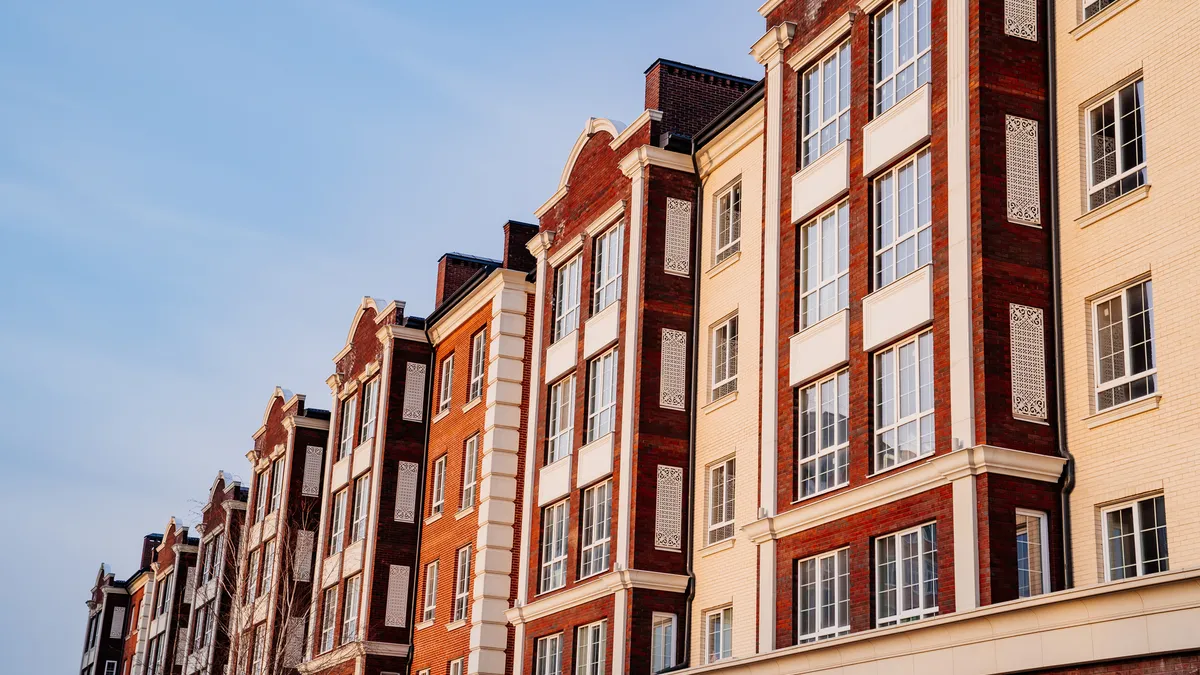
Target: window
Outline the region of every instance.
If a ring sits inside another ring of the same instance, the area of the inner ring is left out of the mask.
[[[602,621],[577,628],[576,647],[576,675],[604,675],[606,641],[605,634],[605,622]]]
[[[173,575],[169,573],[159,581],[159,592],[157,606],[156,616],[166,614],[170,606],[170,602],[172,587]],[[256,566],[254,571],[257,572]]]
[[[803,139],[801,145],[802,167],[806,167],[849,137],[850,71],[851,66],[849,41],[845,41],[818,64],[811,67],[802,77]]]
[[[927,148],[876,179],[873,193],[875,224],[875,290],[879,289],[931,262],[931,225],[932,219],[931,200],[930,152]]]
[[[1024,598],[1049,592],[1049,571],[1047,519],[1043,513],[1017,509],[1016,514],[1016,534],[1018,593],[1019,597]]]
[[[742,188],[739,182],[717,196],[717,220],[716,225],[715,262],[721,262],[740,250],[740,231],[742,192]]]
[[[593,271],[593,314],[598,313],[620,298],[623,261],[623,224],[619,223],[596,239],[594,248]]]
[[[436,460],[434,464],[432,498],[432,514],[437,515],[441,514],[444,510],[446,457],[445,454]]]
[[[556,383],[550,389],[547,464],[551,464],[571,454],[572,449],[573,435],[575,385],[575,378],[571,376]]]
[[[578,325],[580,296],[581,257],[577,256],[556,270],[555,277],[555,297],[553,341],[557,341],[576,329]]]
[[[379,381],[377,377],[365,385],[363,396],[363,405],[362,416],[359,438],[364,442],[374,438],[376,429],[376,422],[378,403]]]
[[[844,370],[799,391],[800,432],[799,437],[799,468],[800,498],[809,497],[848,483],[848,394],[849,384],[848,371]]]
[[[733,316],[715,327],[712,332],[712,400],[716,400],[737,390],[737,382],[738,362],[737,353],[738,331],[738,316]]]
[[[338,461],[350,455],[354,446],[354,430],[356,406],[356,401],[354,397],[350,395],[342,404],[340,434],[337,457]]]
[[[1109,6],[1115,3],[1118,0],[1084,0],[1083,11],[1085,21]]]
[[[1147,180],[1143,103],[1143,82],[1139,80],[1120,89],[1087,111],[1088,189],[1088,209],[1094,209],[1145,184]]]
[[[331,650],[334,645],[334,636],[336,621],[337,591],[337,587],[335,586],[325,590],[322,608],[323,611],[320,638],[320,652],[323,653]]]
[[[452,398],[452,390],[454,363],[454,357],[452,353],[451,355],[442,361],[440,381],[438,411],[439,413],[447,411],[450,407]]]
[[[707,544],[713,544],[731,538],[734,533],[734,513],[736,486],[735,460],[731,458],[708,468],[708,499],[709,521]]]
[[[252,666],[252,675],[261,675],[264,671],[264,659],[266,647],[266,629],[265,624],[261,624],[254,630],[254,640]]]
[[[710,612],[705,617],[705,634],[707,645],[707,662],[713,662],[732,657],[732,607],[725,608]]]
[[[466,620],[468,612],[470,589],[470,558],[471,548],[469,545],[457,551],[457,562],[455,580],[455,591],[452,621]]]
[[[476,493],[478,454],[478,446],[479,438],[477,434],[466,440],[464,444],[462,487],[460,503],[460,511],[474,506]]]
[[[876,604],[877,628],[915,620],[936,614],[938,610],[938,583],[936,523],[930,523],[913,529],[876,539]]]
[[[1121,290],[1094,303],[1093,329],[1095,342],[1096,409],[1103,410],[1156,393],[1156,367],[1153,343],[1153,302],[1151,281],[1147,280]]]
[[[463,667],[464,663],[463,659],[459,658],[450,662],[449,665],[448,675],[463,675],[464,671]]]
[[[847,634],[850,629],[849,567],[849,549],[842,549],[835,552],[799,561],[797,568],[798,609],[798,636],[800,644]]]
[[[482,397],[487,362],[486,335],[486,328],[477,333],[472,338],[472,345],[468,402]]]
[[[270,593],[271,586],[273,578],[275,563],[275,554],[276,548],[275,541],[273,540],[264,545],[262,559],[263,563],[263,567],[261,587],[261,592],[265,595]]]
[[[250,552],[247,568],[247,603],[253,603],[257,598],[259,594],[260,551],[256,549]]]
[[[1106,563],[1106,581],[1112,581],[1165,571],[1169,570],[1164,497],[1160,495],[1105,510],[1103,514],[1104,532],[1104,548]]]
[[[148,660],[147,675],[157,675],[160,671],[160,637],[151,638],[147,651],[149,658]]]
[[[217,576],[218,570],[218,557],[220,553],[223,541],[222,535],[218,534],[205,544],[204,560],[202,568],[201,579],[202,583],[207,583]]]
[[[652,673],[657,673],[675,666],[675,615],[669,614],[654,613],[652,617],[652,636],[651,665]]]
[[[278,510],[281,504],[282,493],[285,480],[284,475],[285,463],[282,458],[277,460],[272,464],[271,471],[270,500],[268,509],[268,513],[272,513]]]
[[[609,565],[609,550],[611,518],[611,481],[607,481],[583,492],[580,579],[608,570]]]
[[[117,675],[118,667],[117,661],[111,660],[107,660],[105,664],[104,671],[104,675]]]
[[[848,201],[843,201],[803,227],[801,235],[801,267],[800,274],[802,295],[800,309],[801,329],[806,328],[848,307]]]
[[[268,472],[263,470],[256,475],[255,502],[255,513],[254,518],[255,522],[261,522],[265,518],[268,492]]]
[[[542,524],[543,528],[541,559],[541,571],[539,585],[540,592],[545,592],[564,587],[566,578],[568,514],[569,508],[568,500],[543,508]]]
[[[422,621],[433,621],[436,613],[436,609],[438,578],[439,562],[433,561],[426,566]]]
[[[344,644],[357,640],[359,608],[361,591],[362,575],[356,575],[345,582],[345,599],[343,605],[341,639],[341,643]]]
[[[192,652],[198,651],[206,646],[206,634],[209,608],[206,606],[198,609],[195,613],[195,619],[193,623]]]
[[[875,111],[878,116],[921,86],[930,81],[931,40],[930,0],[898,0],[876,15],[874,23],[875,31]]]
[[[353,505],[350,538],[350,543],[354,543],[365,538],[369,508],[368,503],[370,495],[370,475],[365,475],[356,479],[354,486],[354,500]]]
[[[540,638],[536,641],[535,656],[536,661],[535,670],[535,675],[561,675],[562,661],[562,633]]]
[[[588,413],[587,442],[592,442],[615,430],[616,417],[615,412],[617,393],[617,352],[615,348],[589,362],[588,371]]]
[[[932,331],[927,331],[875,355],[875,390],[876,398],[874,471],[881,471],[934,452],[934,415],[932,345]]]
[[[347,503],[347,490],[343,489],[334,496],[330,534],[329,552],[331,555],[342,551],[344,547],[344,539],[345,519]]]

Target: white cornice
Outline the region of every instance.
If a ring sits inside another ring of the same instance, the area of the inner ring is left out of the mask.
[[[329,420],[320,419],[300,416],[294,416],[290,418],[293,424],[297,427],[321,430],[327,430],[330,425]]]
[[[389,338],[393,340],[404,340],[421,343],[427,343],[428,339],[423,330],[422,330],[390,324],[381,328],[376,334],[378,339],[382,342],[387,342]]]
[[[589,224],[585,228],[586,235],[594,237],[609,226],[626,211],[627,200],[622,199],[617,202]]]
[[[526,245],[527,250],[536,258],[543,256],[550,247],[554,239],[554,232],[548,231],[540,232],[529,240]]]
[[[772,12],[782,4],[785,0],[768,0],[758,8],[759,14],[765,18]]]
[[[737,122],[728,127],[701,148],[697,153],[697,160],[702,178],[706,177],[752,142],[763,136],[765,121],[765,102],[761,100],[739,118]]]
[[[743,528],[755,545],[786,537],[945,485],[963,476],[993,473],[1046,482],[1057,482],[1066,460],[1060,457],[1025,452],[992,446],[982,445],[935,457],[869,483],[836,493],[826,498],[808,501],[775,516],[756,520]]]
[[[556,267],[563,263],[582,250],[585,235],[581,233],[573,239],[563,241],[558,249],[548,256],[547,263],[552,267]]]
[[[750,53],[759,63],[764,65],[781,55],[794,37],[796,26],[795,22],[784,22],[767,31],[752,47]]]
[[[852,9],[840,17],[816,37],[805,45],[787,60],[788,65],[795,70],[799,70],[810,65],[817,58],[823,56],[825,52],[833,47],[847,37],[859,13],[859,9]]]
[[[559,188],[549,199],[534,211],[534,216],[540,219],[562,199],[568,192],[569,186],[565,185]]]
[[[694,170],[690,154],[670,151],[655,146],[643,145],[626,155],[620,162],[620,168],[627,177],[631,177],[640,169],[647,166],[657,166],[692,174]]]
[[[468,320],[490,303],[499,295],[506,291],[516,291],[524,293],[532,293],[535,287],[526,280],[527,273],[522,271],[502,268],[496,268],[482,284],[474,289],[451,310],[430,327],[429,332],[435,344],[439,344]]]
[[[604,118],[593,117],[588,120],[570,152],[560,178],[557,190],[552,197],[534,212],[539,219],[567,194],[569,187],[569,178],[582,151],[589,139],[598,132],[608,132],[615,140],[626,128],[623,124]]]
[[[611,149],[615,151],[637,132],[642,126],[652,121],[660,123],[663,118],[663,112],[659,110],[647,109],[641,114],[612,140],[609,145]]]
[[[689,576],[633,569],[613,571],[571,588],[533,601],[523,606],[514,607],[507,610],[506,616],[511,624],[518,625],[611,595],[619,590],[640,589],[681,593],[686,592]]]

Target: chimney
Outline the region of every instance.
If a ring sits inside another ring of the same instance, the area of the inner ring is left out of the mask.
[[[529,272],[536,267],[536,260],[529,252],[525,244],[540,232],[537,225],[510,220],[504,224],[504,245],[503,268]]]
[[[645,100],[646,109],[662,111],[663,117],[659,130],[660,137],[668,137],[672,134],[691,137],[755,85],[757,81],[658,58],[646,71]]]
[[[435,308],[441,305],[445,299],[451,296],[481,268],[499,266],[499,261],[469,256],[457,253],[446,253],[439,259],[435,303]]]
[[[152,534],[144,536],[140,569],[149,569],[150,565],[154,562],[157,556],[155,549],[162,543],[162,535],[156,534]]]

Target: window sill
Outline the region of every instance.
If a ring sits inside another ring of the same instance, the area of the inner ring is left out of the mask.
[[[434,620],[430,619],[416,624],[415,627],[416,630],[422,630],[431,626],[434,625]]]
[[[898,463],[884,469],[873,471],[868,474],[867,479],[875,478],[921,461],[931,459],[937,456],[935,452],[919,455],[912,459]]]
[[[800,498],[792,501],[792,505],[798,505],[815,500],[847,487],[850,485],[849,481]],[[901,465],[897,465],[883,471],[889,471]]]
[[[1138,1],[1136,0],[1119,0],[1119,1],[1101,11],[1097,14],[1081,23],[1068,32],[1077,40],[1080,39],[1124,10]]]
[[[439,512],[432,515],[428,517],[423,521],[425,525],[431,524],[439,520],[443,517],[443,513]]]
[[[706,274],[710,279],[737,263],[741,257],[741,249],[738,250],[723,260],[715,264],[707,270]]]
[[[481,395],[472,400],[462,407],[461,412],[465,413],[472,409],[481,403],[483,399]]]
[[[708,557],[733,548],[736,542],[735,538],[732,537],[706,546],[699,551],[701,557]]]
[[[455,518],[456,520],[460,520],[470,515],[475,512],[475,508],[473,504],[472,506],[463,509],[456,513]]]
[[[450,412],[450,408],[448,407],[439,412],[431,419],[431,423],[435,423],[448,416]]]
[[[1131,401],[1084,418],[1083,419],[1089,429],[1093,429],[1146,412],[1157,409],[1161,398],[1161,394],[1152,394],[1152,395]]]
[[[702,407],[701,412],[708,414],[737,400],[737,392],[736,390],[719,398]]]
[[[446,626],[447,631],[452,631],[467,625],[467,619],[464,618],[450,623]]]
[[[1074,220],[1081,229],[1087,227],[1130,206],[1147,198],[1152,184],[1148,183],[1082,215]]]

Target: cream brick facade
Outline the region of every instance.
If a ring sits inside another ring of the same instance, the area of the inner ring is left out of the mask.
[[[1200,3],[1120,0],[1082,24],[1081,0],[1062,0],[1056,5],[1059,215],[1061,232],[1063,328],[1067,438],[1077,466],[1076,487],[1071,496],[1075,584],[1084,587],[1104,580],[1100,507],[1154,491],[1164,493],[1171,570],[1200,566],[1200,377],[1200,333],[1191,301],[1200,285],[1200,230],[1195,225],[1196,176],[1200,175],[1200,105],[1196,105],[1200,71],[1195,42],[1200,35]],[[1153,325],[1159,394],[1152,398],[1095,414],[1090,299],[1146,275],[1153,279]],[[1085,215],[1085,108],[1099,96],[1139,77],[1144,81],[1145,138],[1149,188],[1141,188]]]
[[[760,101],[698,152],[704,198],[701,238],[698,359],[696,370],[699,388],[697,406],[693,558],[696,587],[693,609],[690,662],[693,666],[706,663],[704,615],[712,609],[733,605],[732,655],[736,658],[750,656],[756,652],[757,549],[740,528],[756,519],[758,480],[758,420],[760,404],[761,284],[764,104]],[[734,538],[707,546],[709,503],[706,479],[709,467],[731,457],[735,458],[736,476]],[[712,401],[712,328],[734,313],[738,316],[738,367],[736,393]],[[740,180],[741,188],[741,227],[740,252],[715,264],[717,198]]]

